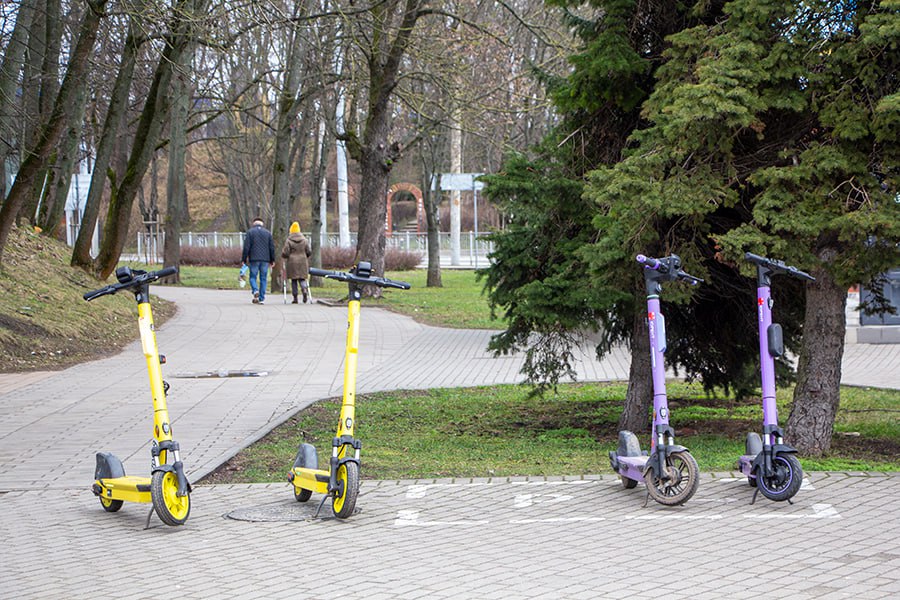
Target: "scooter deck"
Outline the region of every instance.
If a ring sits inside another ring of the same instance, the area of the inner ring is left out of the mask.
[[[324,470],[296,467],[291,470],[292,475],[291,482],[296,489],[303,489],[310,490],[317,493],[328,494],[329,472]]]
[[[748,477],[756,477],[752,473],[752,468],[753,462],[756,458],[757,455],[742,455],[738,460],[738,467],[741,472]]]
[[[149,477],[125,476],[124,477],[101,479],[95,481],[95,484],[99,486],[101,490],[101,496],[107,499],[141,503],[148,503],[152,502],[150,489],[151,481]]]
[[[643,476],[644,468],[648,460],[648,456],[617,456],[618,468],[618,473],[622,476],[637,481],[643,481]]]

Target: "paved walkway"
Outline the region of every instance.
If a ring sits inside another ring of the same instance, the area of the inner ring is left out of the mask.
[[[118,355],[58,372],[0,376],[0,598],[146,598],[163,593],[188,598],[227,598],[610,597],[757,597],[760,593],[799,598],[883,598],[900,596],[900,476],[813,473],[793,506],[761,500],[749,507],[750,489],[730,474],[711,474],[686,508],[641,507],[641,490],[624,491],[611,476],[572,480],[364,482],[359,514],[346,521],[310,518],[314,506],[294,503],[288,484],[198,487],[192,496],[193,514],[185,527],[142,530],[147,506],[128,505],[117,515],[105,515],[88,489],[97,450],[112,451],[124,460],[127,473],[144,474],[148,459],[146,374],[137,342]],[[338,307],[284,305],[274,296],[265,307],[250,306],[245,292],[157,287],[158,294],[179,303],[179,314],[159,330],[173,423],[191,479],[196,480],[310,402],[340,393],[346,313]],[[518,382],[521,357],[492,358],[484,350],[491,332],[448,330],[419,325],[405,317],[363,307],[358,391]],[[842,374],[844,383],[900,387],[900,346],[848,345]],[[578,366],[580,380],[626,379],[629,354],[620,350],[601,362],[584,355]],[[192,377],[202,372],[265,370],[265,377]],[[655,547],[668,552],[659,570],[648,562]]]

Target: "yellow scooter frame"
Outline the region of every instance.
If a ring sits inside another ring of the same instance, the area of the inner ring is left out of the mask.
[[[107,512],[117,512],[125,502],[152,503],[154,509],[148,516],[148,527],[150,517],[154,510],[165,524],[175,526],[185,524],[190,512],[190,484],[185,476],[178,443],[173,438],[166,400],[168,384],[162,380],[161,364],[165,361],[158,351],[149,296],[149,283],[176,273],[177,269],[173,267],[150,273],[121,266],[116,272],[118,283],[83,294],[88,301],[126,289],[133,293],[137,303],[139,328],[142,350],[148,370],[154,414],[153,441],[151,447],[151,477],[126,476],[122,462],[111,453],[98,453],[96,457],[95,480],[91,489]],[[169,465],[170,452],[173,462]]]
[[[359,487],[360,458],[361,442],[354,437],[356,384],[358,359],[360,303],[363,286],[370,285],[403,289],[410,289],[409,283],[371,276],[371,265],[367,262],[361,262],[347,273],[311,268],[309,274],[347,282],[349,287],[348,322],[345,353],[342,404],[335,436],[332,441],[332,452],[328,470],[319,469],[315,447],[307,443],[300,444],[293,466],[288,475],[288,480],[292,485],[295,498],[298,502],[306,502],[313,492],[324,494],[319,510],[328,497],[332,497],[332,509],[335,516],[343,519],[352,515],[355,508]]]

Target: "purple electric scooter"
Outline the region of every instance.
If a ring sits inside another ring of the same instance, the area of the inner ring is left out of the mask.
[[[654,395],[651,446],[649,454],[641,451],[639,442],[634,433],[624,430],[619,432],[617,450],[609,452],[610,464],[613,470],[618,473],[625,489],[633,489],[641,480],[645,483],[648,496],[664,505],[680,505],[688,501],[696,491],[699,483],[699,469],[696,461],[685,447],[675,444],[675,431],[670,425],[665,382],[665,369],[663,355],[666,349],[665,320],[660,310],[659,296],[664,282],[684,280],[694,285],[703,281],[684,272],[681,268],[681,259],[676,255],[658,259],[637,255],[637,262],[642,264],[647,295],[649,336],[650,342],[652,379]]]
[[[802,468],[795,455],[797,450],[783,443],[784,433],[778,425],[775,391],[775,358],[784,355],[784,346],[781,325],[772,322],[771,276],[778,274],[785,274],[801,279],[815,281],[812,276],[780,261],[766,258],[746,252],[745,259],[757,265],[757,293],[759,342],[761,370],[763,415],[763,437],[754,432],[747,434],[745,454],[738,459],[738,469],[748,477],[749,485],[756,487],[750,504],[755,502],[758,491],[773,501],[789,501],[799,491],[802,481]]]

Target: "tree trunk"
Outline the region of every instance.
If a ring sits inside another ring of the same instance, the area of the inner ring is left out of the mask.
[[[73,250],[71,264],[89,271],[92,266],[91,247],[107,177],[111,175],[109,168],[118,133],[122,125],[127,109],[128,95],[134,75],[137,51],[140,44],[136,39],[134,20],[130,19],[129,30],[122,53],[122,58],[113,89],[96,155],[88,196],[81,219],[80,229]],[[110,181],[114,187],[116,181]]]
[[[640,308],[635,314],[631,339],[631,361],[628,387],[623,411],[619,421],[619,429],[632,431],[638,435],[649,430],[649,411],[653,396],[648,328],[646,320],[646,311]]]
[[[57,233],[64,214],[67,199],[79,152],[79,147],[82,135],[88,91],[86,86],[79,86],[73,91],[67,116],[68,124],[57,150],[54,168],[56,172],[51,185],[48,189],[38,217],[37,224],[42,228],[45,235],[55,237]]]
[[[195,20],[205,14],[208,0],[180,0],[172,10],[173,18],[172,34],[166,38],[167,43],[156,69],[138,125],[125,173],[119,186],[112,189],[108,217],[105,225],[102,245],[93,269],[99,278],[105,279],[114,271],[128,235],[133,204],[147,167],[156,148],[163,125],[168,117],[170,107],[168,91],[175,65],[181,63],[183,55],[193,47],[192,30],[196,27]]]
[[[835,281],[825,268],[815,268],[811,273],[817,280],[807,285],[803,340],[798,365],[798,380],[786,429],[786,440],[804,456],[820,456],[830,449],[834,423],[840,400],[841,365],[846,331],[845,309],[847,296],[846,288]]]
[[[275,240],[276,251],[287,237],[291,218],[290,186],[292,167],[291,160],[292,156],[293,126],[302,105],[299,95],[301,91],[301,73],[303,61],[304,38],[298,26],[291,29],[291,45],[286,59],[287,65],[282,88],[278,97],[278,114],[275,131],[274,165],[272,199],[271,232]],[[282,287],[283,274],[277,265],[269,277],[271,289],[274,292]],[[307,10],[300,8],[298,14],[306,14]],[[281,264],[281,257],[276,257],[276,263]]]
[[[23,68],[28,36],[34,13],[35,0],[23,0],[19,7],[15,27],[9,39],[0,68],[0,205],[7,196],[6,179],[6,159],[13,154],[15,149],[26,142],[19,137],[21,115],[16,100],[16,89],[19,84],[19,77]]]
[[[23,163],[8,197],[0,210],[0,262],[2,262],[2,253],[8,238],[12,225],[34,186],[36,177],[45,165],[62,134],[67,122],[66,111],[69,100],[76,92],[76,88],[87,84],[86,72],[106,0],[98,0],[92,8],[86,11],[80,25],[77,42],[72,52],[64,80],[56,99],[50,119],[41,133],[39,142]]]
[[[385,231],[386,211],[390,169],[382,152],[376,147],[366,149],[360,162],[361,182],[358,204],[359,210],[358,218],[359,222],[356,261],[367,261],[371,263],[373,272],[381,277],[384,273]],[[366,291],[372,295],[380,296],[380,288]]]
[[[442,287],[442,283],[440,259],[440,221],[439,206],[440,192],[431,190],[430,182],[425,183],[423,197],[423,202],[425,210],[426,220],[428,259],[426,287]],[[434,173],[429,173],[428,180],[432,178]]]
[[[330,142],[324,117],[319,124],[316,140],[316,149],[313,168],[313,178],[311,184],[311,211],[312,221],[310,266],[322,268],[322,246],[323,228],[327,227],[323,218],[327,204],[327,189],[326,170],[328,159],[328,150]],[[310,279],[310,285],[321,286],[321,281],[319,277]]]
[[[184,208],[187,202],[186,194],[185,171],[186,133],[190,100],[190,87],[187,80],[190,61],[190,53],[185,53],[182,62],[178,67],[171,86],[172,110],[170,126],[169,159],[167,183],[167,210],[165,228],[164,267],[180,267],[180,238]],[[180,283],[180,272],[165,278],[165,283]]]

